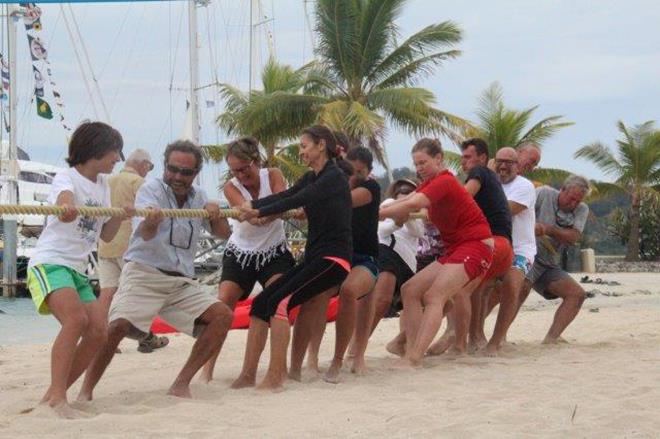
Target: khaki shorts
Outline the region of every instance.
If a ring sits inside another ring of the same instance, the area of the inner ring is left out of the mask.
[[[125,263],[122,257],[110,258],[99,257],[98,262],[98,271],[100,287],[103,289],[110,288],[117,288],[119,284],[120,274]]]
[[[110,308],[108,322],[120,319],[125,319],[142,332],[148,333],[154,317],[158,316],[180,331],[192,336],[194,331],[195,320],[201,316],[208,308],[218,302],[216,298],[206,293],[195,280],[189,278],[170,276],[152,267],[134,262],[127,262],[123,268],[118,290],[114,296]]]

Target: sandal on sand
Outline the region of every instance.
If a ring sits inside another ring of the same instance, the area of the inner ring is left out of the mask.
[[[138,347],[138,351],[144,353],[151,353],[154,349],[158,349],[167,346],[169,342],[169,338],[162,336],[163,337],[156,336],[150,332],[144,339],[140,341]]]
[[[593,283],[593,280],[590,279],[588,275],[581,278],[580,279],[580,283]]]

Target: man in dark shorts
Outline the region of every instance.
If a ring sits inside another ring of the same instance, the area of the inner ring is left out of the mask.
[[[561,334],[577,315],[586,297],[585,291],[571,276],[559,267],[558,258],[565,246],[574,244],[579,241],[588,216],[589,208],[582,201],[589,191],[589,182],[582,177],[571,174],[564,182],[560,191],[546,185],[536,189],[537,197],[535,206],[536,220],[535,233],[537,237],[537,252],[533,266],[526,279],[521,292],[520,305],[526,299],[532,287],[547,300],[561,298],[562,302],[555,314],[553,322],[543,342],[545,344],[554,344],[562,341]]]

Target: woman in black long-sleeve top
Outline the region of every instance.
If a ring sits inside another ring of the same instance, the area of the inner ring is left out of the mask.
[[[264,290],[252,302],[250,326],[243,368],[241,374],[233,384],[234,388],[253,386],[260,356],[265,346],[269,323],[271,330],[271,358],[267,374],[258,388],[275,390],[281,388],[286,375],[286,355],[289,339],[289,327],[288,314],[290,310],[316,296],[339,286],[344,280],[350,270],[352,250],[351,215],[352,211],[350,190],[346,176],[335,164],[337,149],[333,133],[324,126],[313,126],[303,131],[300,148],[301,159],[312,169],[288,190],[250,202],[241,207],[241,220],[277,214],[300,207],[304,209],[308,222],[308,234],[304,260]]]

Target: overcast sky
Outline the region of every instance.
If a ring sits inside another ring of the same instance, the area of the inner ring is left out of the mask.
[[[398,23],[403,38],[431,23],[454,20],[464,32],[464,39],[458,46],[464,53],[457,59],[448,62],[420,84],[435,92],[438,108],[473,120],[478,95],[495,80],[502,84],[507,105],[519,109],[539,105],[533,120],[561,114],[576,125],[563,130],[544,145],[542,166],[559,167],[594,178],[605,178],[592,165],[571,158],[576,149],[597,139],[613,147],[618,136],[615,123],[620,119],[631,126],[660,116],[660,2],[653,0],[599,0],[587,1],[563,0],[472,1],[410,0]],[[165,144],[182,134],[188,78],[187,19],[185,2],[78,4],[72,6],[112,122],[123,133],[127,150],[143,146],[159,159]],[[200,81],[203,86],[216,79],[247,89],[249,70],[249,0],[211,0],[210,6],[198,10],[200,46]],[[95,116],[59,6],[43,4],[42,37],[47,46],[53,73],[66,106],[65,116],[72,125],[85,118],[104,118],[99,105]],[[57,122],[40,119],[29,102],[32,83],[25,30],[18,26],[19,120],[18,141],[35,159],[61,165],[66,154],[66,136]],[[273,19],[261,28],[271,29],[277,58],[296,67],[311,59],[311,36],[306,26],[303,0],[263,0],[264,13]],[[209,143],[227,140],[211,123],[222,104],[207,108],[216,97],[212,86],[202,92],[202,142]],[[390,132],[386,148],[394,167],[410,165],[409,150],[415,140],[402,133]],[[208,169],[204,177],[204,187],[212,189],[220,172]],[[262,31],[256,40],[262,62],[269,51]],[[314,5],[308,1],[310,16]],[[1,38],[6,48],[4,30]]]

